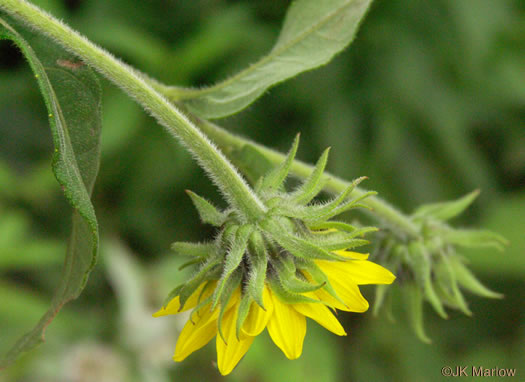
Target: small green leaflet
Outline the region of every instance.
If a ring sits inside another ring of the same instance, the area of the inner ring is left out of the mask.
[[[101,119],[101,90],[98,80],[91,70],[80,61],[46,38],[37,34],[0,12],[0,39],[12,40],[23,53],[36,77],[49,114],[49,119],[55,150],[53,155],[52,166],[55,176],[73,210],[72,232],[68,243],[62,276],[48,311],[44,314],[34,328],[21,337],[8,353],[0,358],[0,369],[9,366],[22,354],[32,349],[43,341],[44,331],[65,303],[79,296],[87,281],[88,276],[96,261],[99,241],[98,226],[90,196],[99,167]]]
[[[153,84],[155,87],[173,101],[180,101],[186,105],[190,111],[204,118],[220,118],[236,113],[249,105],[266,91],[271,86],[293,77],[302,72],[313,69],[327,63],[353,40],[360,22],[363,18],[372,0],[297,0],[292,3],[287,13],[284,24],[274,48],[266,56],[247,68],[226,80],[210,87],[201,89],[184,89]]]

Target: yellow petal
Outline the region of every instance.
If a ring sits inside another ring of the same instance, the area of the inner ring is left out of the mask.
[[[256,302],[252,302],[249,312],[243,325],[241,329],[242,333],[249,336],[257,336],[263,331],[266,326],[269,319],[273,313],[273,304],[272,300],[270,296],[269,288],[265,284],[263,291],[263,303],[266,311],[261,308]]]
[[[332,251],[336,254],[351,259],[363,260],[367,260],[369,256],[369,254],[363,254],[351,251],[343,250],[338,250],[336,251]]]
[[[217,335],[216,341],[217,361],[219,370],[222,375],[228,375],[235,367],[248,350],[254,339],[254,337],[246,336],[238,340],[236,333],[236,326],[238,311],[238,304],[239,300],[237,300],[236,306],[225,313],[222,319],[222,332],[226,341],[226,344],[220,335]]]
[[[203,293],[203,288],[206,286],[206,282],[200,285],[195,291],[187,300],[183,308],[181,310],[179,296],[174,297],[166,306],[161,308],[160,310],[153,314],[153,317],[158,317],[168,315],[176,314],[193,308],[201,301],[209,297],[215,288],[215,282],[209,285]]]
[[[363,312],[368,309],[369,305],[365,298],[362,295],[357,285],[346,273],[341,271],[339,264],[347,264],[342,262],[320,261],[316,261],[317,264],[326,275],[330,283],[337,294],[346,305],[345,307],[336,306],[338,309],[355,312]],[[316,292],[324,302],[326,297],[324,294],[328,294],[328,292],[322,290],[316,291]],[[331,301],[326,300],[330,303]]]
[[[211,305],[210,303],[199,310],[198,314],[194,314],[193,321],[188,320],[178,338],[173,359],[178,362],[184,360],[188,355],[206,345],[217,333],[217,319],[219,314],[219,310],[210,311]]]
[[[328,270],[331,274],[339,274],[339,278],[347,278],[345,279],[357,285],[374,284],[389,284],[394,281],[395,277],[389,270],[373,262],[356,260],[355,261],[339,262],[321,260],[316,263],[324,270]]]
[[[348,311],[348,307],[342,303],[334,297],[323,288],[320,289],[313,292],[305,293],[304,295],[313,299],[323,301],[323,303],[328,304],[330,307],[341,310]]]
[[[267,324],[268,331],[274,343],[281,349],[288,359],[296,359],[301,355],[303,343],[306,332],[306,321],[304,316],[296,311],[291,305],[282,303],[275,295],[271,294],[273,305],[273,313]]]
[[[328,330],[339,336],[345,336],[346,332],[337,319],[333,314],[326,306],[321,303],[301,303],[297,304],[293,304],[293,308],[299,312],[299,313],[312,319]]]

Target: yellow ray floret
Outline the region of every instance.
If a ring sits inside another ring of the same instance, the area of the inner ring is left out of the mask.
[[[303,294],[320,302],[316,303],[284,303],[266,283],[263,290],[263,308],[252,301],[247,316],[237,337],[237,321],[242,292],[240,287],[235,290],[224,311],[222,322],[222,336],[218,334],[218,323],[220,307],[212,308],[211,303],[203,306],[193,313],[180,334],[175,348],[174,361],[181,361],[216,337],[217,362],[220,373],[226,375],[230,373],[249,349],[255,337],[266,328],[275,344],[281,349],[287,358],[296,360],[301,354],[307,326],[306,317],[310,318],[328,330],[342,337],[347,333],[329,308],[362,313],[368,309],[368,303],[361,294],[358,285],[371,284],[390,284],[396,278],[390,271],[368,260],[366,255],[348,251],[335,251],[338,255],[346,257],[348,261],[339,261],[317,260],[316,264],[325,274],[329,282],[339,298],[338,300],[324,288]],[[182,311],[194,308],[212,294],[215,288],[215,283],[203,283],[189,298],[181,310],[179,296],[175,297],[164,307],[154,314],[154,317],[176,314]],[[310,275],[304,274],[307,279],[311,279]]]

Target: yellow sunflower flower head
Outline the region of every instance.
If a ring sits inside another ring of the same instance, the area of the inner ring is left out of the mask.
[[[354,248],[369,243],[363,237],[365,233],[377,230],[372,227],[355,227],[343,222],[330,220],[333,216],[362,205],[358,203],[372,192],[353,200],[348,198],[353,189],[363,178],[358,179],[346,190],[332,200],[321,204],[311,202],[324,186],[323,172],[327,161],[328,149],[324,152],[310,176],[294,192],[286,193],[283,186],[296,152],[298,143],[297,138],[285,161],[258,181],[254,190],[267,207],[268,213],[258,222],[248,222],[232,208],[221,212],[207,201],[193,193],[188,192],[203,221],[218,227],[219,233],[213,243],[175,243],[172,248],[178,253],[195,257],[191,264],[195,269],[193,277],[172,291],[155,317],[174,314],[193,308],[190,318],[180,334],[174,356],[174,361],[181,361],[216,337],[217,365],[221,374],[228,375],[246,353],[256,336],[266,328],[273,341],[290,360],[301,356],[307,317],[337,335],[347,334],[333,313],[336,309],[353,312],[365,312],[369,306],[359,289],[360,284],[391,284],[395,277],[390,271],[368,260],[367,255],[351,251]]]

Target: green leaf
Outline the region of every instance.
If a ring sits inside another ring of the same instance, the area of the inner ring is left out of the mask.
[[[419,219],[429,217],[439,220],[445,221],[459,215],[473,203],[480,193],[479,189],[472,192],[458,199],[453,201],[436,203],[423,205],[416,210],[413,215],[413,219]]]
[[[297,0],[290,6],[281,32],[275,45],[268,55],[244,70],[226,80],[208,88],[198,89],[186,89],[167,87],[158,88],[173,101],[182,101],[190,111],[204,118],[218,118],[227,116],[242,110],[265,92],[269,87],[292,77],[304,71],[310,70],[327,63],[353,40],[358,27],[372,0]]]
[[[23,53],[36,77],[49,114],[49,119],[55,150],[52,163],[54,174],[68,201],[74,209],[71,235],[67,249],[62,276],[49,309],[32,330],[23,336],[0,361],[0,368],[5,368],[16,360],[21,354],[30,350],[43,341],[44,331],[66,302],[78,297],[86,284],[89,274],[96,262],[99,238],[97,221],[90,197],[99,166],[99,140],[101,125],[100,97],[101,93],[99,82],[91,70],[80,61],[49,40],[5,17],[0,19],[0,38],[12,40]]]

